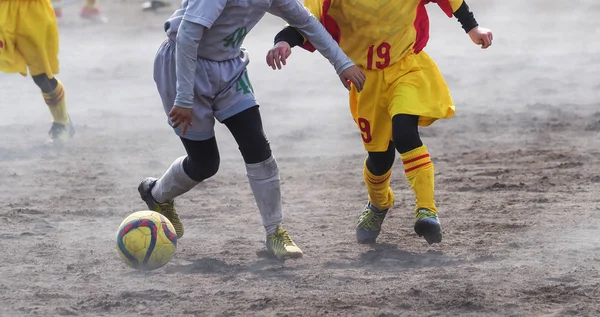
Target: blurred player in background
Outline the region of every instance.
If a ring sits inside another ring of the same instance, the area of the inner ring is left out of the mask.
[[[97,0],[86,0],[80,14],[81,17],[87,19],[94,21],[104,22],[106,18],[101,15]],[[62,7],[71,1],[67,0],[52,0],[55,12],[57,18],[61,18],[63,14],[62,13]]]
[[[349,80],[360,90],[364,80],[364,75],[343,52],[321,24],[296,0],[264,0],[242,1],[233,3],[229,0],[184,0],[180,7],[164,25],[168,38],[160,47],[155,59],[154,76],[170,124],[183,143],[188,155],[176,159],[160,179],[148,178],[142,181],[138,189],[148,208],[163,214],[172,222],[179,238],[183,235],[183,226],[174,208],[174,199],[190,190],[200,182],[214,176],[219,167],[220,158],[214,131],[215,119],[224,124],[234,136],[246,166],[247,176],[265,227],[267,249],[278,258],[297,257],[303,254],[281,225],[283,221],[279,169],[263,130],[262,121],[257,102],[246,68],[249,62],[248,54],[242,44],[246,36],[267,11],[282,18],[305,33],[315,46],[333,65],[344,85],[350,89]],[[237,212],[233,210],[219,210],[224,213]]]
[[[66,109],[64,86],[54,75],[59,72],[59,63],[58,59],[59,45],[58,30],[55,16],[50,0],[0,0],[0,70],[7,73],[21,73],[24,77],[29,72],[35,83],[41,90],[45,101],[49,108],[53,118],[53,122],[49,134],[49,142],[54,143],[65,141],[73,136],[74,132],[73,126]]]
[[[167,1],[161,1],[154,0],[150,1],[145,1],[142,5],[142,9],[145,11],[156,11],[162,8],[167,8],[171,6],[171,3]]]
[[[419,236],[423,236],[429,244],[442,242],[442,234],[434,197],[434,167],[427,148],[420,139],[418,126],[428,126],[437,120],[452,117],[456,111],[448,88],[437,66],[423,50],[429,38],[429,22],[425,4],[435,1],[448,17],[455,16],[474,43],[486,48],[492,44],[492,32],[486,29],[480,28],[468,6],[463,0],[417,0],[395,1],[359,0],[305,0],[304,4],[318,18],[353,61],[365,71],[367,77],[364,89],[361,93],[353,87],[350,93],[350,110],[361,133],[364,146],[368,153],[363,169],[368,196],[368,202],[356,225],[356,234],[358,243],[375,243],[388,210],[393,206],[395,197],[390,185],[392,167],[398,150],[404,166],[405,174],[416,197],[414,230]],[[300,31],[288,26],[276,35],[274,48],[267,54],[267,62],[274,70],[280,61],[288,57],[293,46],[300,46],[311,51],[315,50]]]

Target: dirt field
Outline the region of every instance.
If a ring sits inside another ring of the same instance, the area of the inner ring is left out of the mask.
[[[184,154],[183,148],[168,126],[152,78],[152,59],[164,36],[161,23],[170,13],[149,14],[139,11],[139,2],[104,1],[104,9],[111,23],[97,26],[77,19],[78,7],[68,7],[61,25],[61,76],[66,87],[68,106],[77,129],[76,139],[62,152],[42,146],[51,118],[32,79],[0,73],[0,218],[5,225],[0,230],[0,316],[12,316],[560,316],[600,316],[600,24],[600,4],[597,0],[562,2],[535,0],[469,1],[480,23],[496,32],[494,46],[486,52],[473,45],[455,20],[447,19],[435,5],[429,5],[433,34],[427,52],[436,60],[450,85],[457,108],[457,116],[421,130],[436,164],[437,196],[445,236],[443,244],[431,247],[413,233],[412,196],[400,166],[396,166],[393,185],[399,199],[382,232],[378,245],[356,245],[353,227],[366,199],[362,176],[363,148],[348,110],[346,93],[328,62],[319,55],[295,50],[285,71],[273,72],[264,63],[264,56],[283,21],[268,16],[250,34],[245,43],[251,53],[250,75],[261,102],[266,130],[280,164],[287,226],[306,257],[283,263],[263,256],[263,230],[244,172],[244,165],[233,140],[224,127],[216,129],[223,160],[218,174],[178,200],[179,211],[186,225],[186,236],[181,240],[175,257],[166,267],[145,275],[132,271],[119,260],[115,247],[115,229],[128,213],[145,208],[135,187],[146,176],[160,176],[176,157]]]

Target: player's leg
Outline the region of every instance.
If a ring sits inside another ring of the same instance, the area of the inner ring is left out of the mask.
[[[267,234],[269,235],[276,232],[277,226],[281,225],[283,218],[281,204],[280,183],[277,163],[272,154],[269,143],[263,131],[262,122],[258,106],[254,106],[239,113],[223,121],[234,137],[239,147],[240,152],[246,165],[247,175],[252,190],[255,196]]]
[[[267,249],[279,258],[294,257],[302,256],[302,251],[296,245],[282,226],[283,218],[282,203],[279,171],[277,161],[273,155],[268,141],[263,130],[262,121],[258,106],[254,106],[222,121],[224,122],[234,137],[238,145],[246,166],[248,180],[257,204],[267,236],[266,243]]]
[[[389,210],[394,204],[395,196],[390,186],[391,182],[392,168],[396,155],[393,142],[389,142],[387,151],[383,152],[369,151],[363,166],[363,175],[368,195],[368,201],[360,217],[356,227],[356,232],[357,242],[362,243],[375,243],[378,236],[381,230],[382,224]]]
[[[82,18],[103,22],[105,19],[101,14],[98,3],[98,0],[85,0],[85,3],[82,9],[80,14]]]
[[[184,233],[184,227],[174,207],[174,202],[175,198],[186,193],[193,188],[199,183],[215,175],[219,168],[220,160],[216,139],[217,138],[213,137],[207,140],[193,140],[181,138],[183,144],[186,150],[187,155],[176,159],[162,176],[158,179],[150,177],[143,180],[138,187],[141,197],[146,203],[149,209],[159,212],[167,217],[175,227],[178,238],[182,237]]]
[[[393,131],[393,139],[397,149],[401,156],[406,176],[410,185],[414,192],[416,199],[416,206],[415,211],[416,219],[414,229],[417,234],[424,237],[428,243],[440,243],[442,238],[441,228],[437,214],[437,210],[434,198],[434,166],[432,162],[427,148],[421,141],[418,131],[418,116],[400,114],[393,117],[392,121]]]
[[[21,35],[16,32],[22,28],[23,21],[28,17],[27,10],[22,8],[30,5],[26,2],[22,1],[0,1],[0,72],[9,73],[19,73],[24,76],[27,76],[27,62],[17,46],[17,41]]]
[[[17,31],[17,38],[16,45],[26,62],[30,73],[36,85],[41,89],[45,102],[48,106],[53,118],[53,123],[49,133],[51,142],[62,142],[73,136],[74,130],[66,108],[65,90],[61,82],[53,76],[59,72],[58,52],[59,48],[59,39],[56,18],[52,12],[50,2],[40,1],[27,6],[26,12],[20,12],[28,17],[22,17],[31,23],[22,23]]]
[[[47,105],[48,106],[53,118],[53,123],[49,133],[51,143],[52,142],[64,142],[73,136],[75,132],[66,108],[66,104],[64,88],[63,84],[55,77],[49,78],[44,72],[43,74],[33,75],[32,77],[36,85],[41,89],[44,100]]]
[[[62,0],[51,0],[51,2],[53,6],[56,18],[60,18],[63,16],[62,11]]]
[[[390,90],[390,115],[392,119],[392,132],[394,144],[401,157],[404,166],[405,174],[416,198],[414,231],[420,236],[424,237],[429,244],[441,242],[442,238],[441,226],[438,217],[436,204],[434,198],[434,166],[427,148],[420,139],[418,125],[427,126],[439,119],[448,118],[454,116],[454,106],[447,86],[438,68],[425,52],[410,56],[390,69],[390,78],[394,71],[398,74]]]
[[[350,95],[350,110],[360,132],[364,146],[368,153],[363,165],[363,175],[368,196],[368,200],[358,220],[356,227],[356,237],[358,243],[374,243],[379,234],[388,211],[394,204],[395,196],[390,186],[391,182],[391,170],[396,154],[391,139],[391,120],[387,112],[385,97],[381,92],[384,79],[381,72],[366,71],[368,85],[359,94],[353,86]]]
[[[142,181],[138,187],[142,199],[150,209],[165,215],[173,224],[176,229],[178,238],[183,235],[183,225],[175,209],[174,199],[190,190],[201,181],[212,176],[217,171],[219,164],[219,155],[214,133],[214,120],[209,101],[200,96],[195,96],[192,117],[193,125],[188,128],[185,136],[181,137],[181,126],[174,128],[174,132],[181,138],[188,156],[177,158],[159,180],[149,177]],[[163,109],[167,117],[175,102],[177,80],[176,76],[175,45],[172,41],[165,41],[160,47],[155,57],[154,70],[154,79],[163,104]],[[205,83],[196,83],[197,86],[202,85],[206,86]]]

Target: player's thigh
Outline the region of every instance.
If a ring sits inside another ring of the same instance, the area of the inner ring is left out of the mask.
[[[16,44],[17,48],[24,58],[28,66],[31,75],[45,74],[50,78],[59,71],[58,52],[59,45],[58,30],[54,13],[49,1],[26,1],[20,9],[19,13],[21,21],[27,21],[27,23],[20,23],[17,32],[17,37]]]
[[[215,129],[214,131],[215,119],[211,107],[212,99],[201,96],[195,96],[193,103],[191,125],[187,127],[185,134],[183,134],[183,125],[181,124],[173,128],[173,123],[168,115],[167,109],[170,106],[164,103],[163,106],[167,115],[167,122],[178,136],[194,141],[203,141],[211,139],[215,136]]]
[[[391,118],[397,115],[413,115],[419,117],[419,125],[426,126],[437,120],[452,117],[454,114],[454,107],[448,87],[438,68],[424,51],[417,55],[410,55],[404,59],[401,63],[386,71],[386,76],[389,80],[390,88],[388,92],[389,104],[389,114]]]
[[[270,157],[272,153],[269,143],[263,129],[262,120],[258,106],[256,105],[230,117],[223,121],[234,137],[238,145],[245,162],[251,164],[262,162]]]
[[[169,118],[169,114],[173,107],[177,92],[177,84],[175,54],[175,46],[173,42],[165,41],[159,48],[156,54],[154,64],[154,78],[163,106],[163,110],[167,116],[169,125],[174,126]],[[214,137],[214,127],[215,121],[212,109],[213,101],[208,97],[197,94],[195,94],[193,102],[192,119],[192,125],[188,127],[185,135],[181,135],[183,127],[180,125],[174,129],[175,133],[181,137],[196,141],[200,141],[207,140]],[[195,85],[203,85],[203,83],[195,83]]]
[[[255,106],[258,104],[250,78],[247,70],[244,68],[236,74],[225,89],[219,92],[214,101],[213,109],[216,119],[223,123],[229,118]],[[229,65],[221,65],[223,70],[230,68]]]
[[[245,162],[251,164],[262,162],[271,156],[271,149],[263,130],[262,119],[258,107],[258,102],[256,98],[250,78],[244,64],[236,61],[222,63],[220,66],[223,74],[231,74],[224,76],[230,78],[228,87],[220,92],[215,99],[214,110],[216,119],[225,124],[235,138]]]
[[[382,93],[383,85],[383,78],[380,72],[367,72],[367,78],[365,87],[359,94],[353,86],[350,92],[350,109],[354,120],[360,132],[365,149],[370,152],[385,152],[388,148],[391,137],[392,126],[391,125],[391,117],[388,116],[386,96]]]
[[[0,1],[0,71],[11,73],[21,73],[25,75],[27,72],[27,65],[21,53],[18,51],[16,43],[17,39],[17,29],[20,19],[19,10],[23,3],[18,1]]]
[[[176,88],[177,82],[176,73],[175,44],[167,40],[165,40],[160,46],[155,56],[153,72],[153,78],[155,82],[157,90],[162,101],[165,113],[168,114],[173,107],[176,95]]]

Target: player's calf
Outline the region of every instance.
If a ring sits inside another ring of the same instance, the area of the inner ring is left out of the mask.
[[[49,132],[49,138],[48,143],[56,144],[65,142],[69,139],[72,138],[75,132],[72,122],[67,112],[64,88],[61,82],[55,78],[48,78],[46,74],[33,75],[32,77],[36,85],[41,89],[43,97],[53,117],[53,122]]]
[[[442,238],[441,227],[437,214],[437,210],[434,198],[434,166],[427,148],[421,141],[418,131],[418,123],[419,117],[410,115],[395,115],[392,120],[392,134],[396,148],[400,152],[406,177],[415,195],[416,201],[414,230],[419,236],[424,237],[429,244],[441,242]]]
[[[368,194],[369,200],[362,213],[358,221],[356,228],[356,237],[358,243],[375,243],[378,236],[381,230],[381,227],[389,209],[393,206],[396,197],[390,187],[391,183],[392,167],[396,155],[393,143],[389,142],[387,151],[383,152],[368,152],[368,156],[363,167],[363,175]]]

